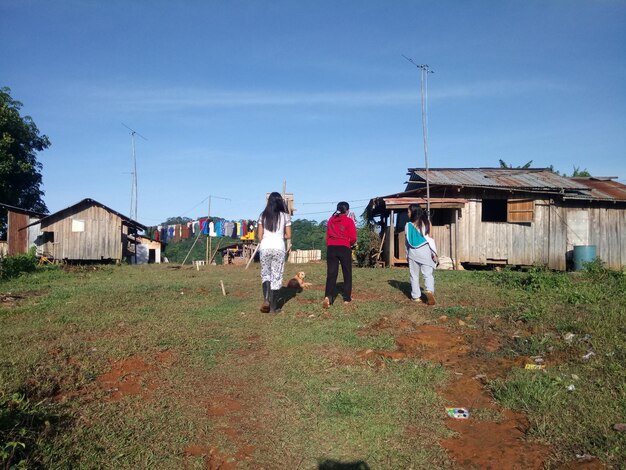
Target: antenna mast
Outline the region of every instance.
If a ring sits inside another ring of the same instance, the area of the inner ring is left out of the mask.
[[[435,73],[430,68],[428,64],[417,64],[411,59],[403,55],[405,59],[420,69],[421,87],[421,102],[422,120],[424,149],[424,153],[426,176],[426,183],[427,197],[426,195],[428,219],[430,220],[431,215],[430,210],[430,196],[429,173],[428,150],[427,136],[428,134],[428,120],[427,97],[427,82],[429,73]]]
[[[131,131],[132,156],[133,162],[133,166],[131,174],[131,192],[130,215],[130,219],[137,221],[138,216],[137,209],[137,167],[136,162],[135,139],[135,134],[147,141],[148,139],[143,136],[139,133],[128,126],[122,122],[122,125]]]

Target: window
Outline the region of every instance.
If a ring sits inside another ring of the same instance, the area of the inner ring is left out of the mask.
[[[71,222],[72,222],[72,226],[71,228],[72,232],[84,232],[84,224],[85,226],[84,220],[78,219],[72,219]]]
[[[512,199],[508,201],[507,221],[510,223],[531,223],[534,219],[534,200],[530,199]]]
[[[486,222],[507,222],[507,199],[482,199],[482,214],[481,221]]]
[[[43,239],[43,243],[54,243],[54,232],[46,231],[44,231],[42,235]]]
[[[534,212],[535,204],[533,199],[482,199],[482,215],[481,220],[484,222],[497,222],[520,223],[531,223],[534,219]]]

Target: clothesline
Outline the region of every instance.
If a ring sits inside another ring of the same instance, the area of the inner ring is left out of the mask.
[[[227,237],[244,240],[254,240],[254,233],[256,226],[256,221],[248,220],[243,220],[233,221],[217,218],[205,218],[207,217],[181,224],[161,225],[149,227],[148,234],[157,241],[165,242],[172,241],[178,241],[193,238],[201,233],[210,237]]]

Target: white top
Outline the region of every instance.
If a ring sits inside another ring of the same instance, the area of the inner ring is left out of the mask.
[[[274,232],[267,230],[264,226],[263,237],[258,250],[269,249],[276,249],[285,251],[285,229],[287,226],[291,226],[291,219],[289,214],[285,213],[280,213],[278,222],[278,226]],[[260,217],[257,224],[264,225]]]

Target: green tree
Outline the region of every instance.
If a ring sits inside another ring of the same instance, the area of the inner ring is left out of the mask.
[[[326,221],[319,223],[313,220],[302,219],[292,220],[292,249],[295,250],[299,249],[303,250],[320,249],[322,252],[322,257],[325,258],[326,252],[326,244],[325,240],[326,230]]]
[[[500,168],[511,169],[515,168],[516,169],[527,169],[531,167],[533,160],[528,161],[527,163],[521,166],[513,167],[512,164],[507,164],[504,160],[500,159],[499,160]]]
[[[42,198],[45,192],[41,189],[42,179],[41,171],[42,165],[37,160],[37,153],[51,146],[47,136],[41,134],[30,116],[21,116],[20,111],[22,103],[11,97],[9,88],[3,86],[0,90],[0,202],[29,210],[40,212],[47,212],[47,208]],[[6,215],[2,214],[0,218],[0,235],[4,235],[6,231]]]
[[[578,167],[574,166],[573,169],[572,177],[590,177],[592,176],[587,169],[581,170],[580,171],[580,167]]]
[[[165,220],[161,225],[168,225],[187,224],[187,223],[192,221],[192,219],[188,217],[177,216],[175,217],[171,217]]]

